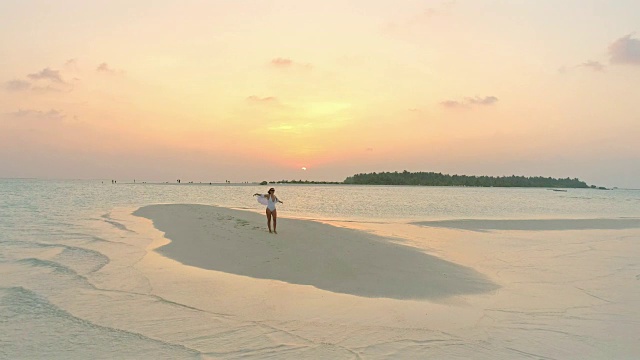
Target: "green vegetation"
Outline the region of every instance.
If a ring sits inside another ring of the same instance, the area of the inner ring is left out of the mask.
[[[536,187],[559,188],[588,188],[589,186],[584,182],[576,178],[572,179],[568,178],[562,179],[539,177],[509,176],[500,177],[484,176],[451,175],[432,172],[419,172],[413,173],[405,171],[401,172],[363,173],[346,178],[344,184],[390,185],[412,185],[435,186],[460,186],[483,187]]]
[[[457,186],[480,187],[529,187],[552,188],[590,188],[607,190],[606,188],[593,185],[588,185],[577,178],[569,178],[559,179],[547,177],[503,176],[504,177],[482,176],[453,175],[431,172],[417,172],[413,173],[406,171],[400,172],[362,173],[348,177],[342,182],[298,180],[263,181],[260,185],[273,184],[347,184],[370,185],[404,185],[427,186]]]

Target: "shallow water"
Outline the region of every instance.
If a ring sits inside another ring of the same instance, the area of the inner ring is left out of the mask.
[[[60,181],[0,179],[0,339],[0,358],[202,358],[204,353],[184,344],[180,339],[182,331],[195,331],[193,325],[181,330],[180,319],[172,319],[177,305],[187,312],[199,310],[158,296],[145,274],[133,266],[146,255],[145,247],[152,241],[136,234],[115,213],[151,204],[168,203],[199,203],[263,211],[251,194],[265,191],[267,187],[258,185],[160,184],[114,184],[98,181]],[[566,192],[556,192],[545,189],[363,186],[319,185],[277,185],[275,194],[285,202],[278,207],[280,216],[359,222],[392,223],[454,221],[466,219],[518,220],[525,221],[547,219],[599,219],[640,218],[640,191],[624,190],[603,191],[587,189],[570,189]],[[143,314],[144,322],[137,322],[137,314]]]

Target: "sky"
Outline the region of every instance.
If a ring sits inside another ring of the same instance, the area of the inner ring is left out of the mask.
[[[592,185],[640,188],[640,2],[636,0],[459,0],[347,1],[343,0],[129,1],[59,1],[3,0],[0,4],[0,178],[109,179],[151,181],[235,182],[292,179],[338,181],[357,173],[389,171],[429,171],[464,175],[576,177]]]

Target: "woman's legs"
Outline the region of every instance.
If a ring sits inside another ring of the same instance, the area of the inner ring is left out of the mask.
[[[268,228],[270,233],[272,232],[271,227],[271,220],[272,212],[267,207],[266,212]],[[275,218],[274,220],[274,229],[275,227]]]
[[[273,220],[273,232],[277,234],[276,228],[277,216],[277,211],[275,208],[272,212]]]

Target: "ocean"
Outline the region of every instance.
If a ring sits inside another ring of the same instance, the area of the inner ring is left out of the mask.
[[[264,210],[251,194],[266,192],[268,187],[254,184],[165,184],[125,183],[112,184],[110,180],[60,180],[0,179],[0,359],[165,358],[206,358],[204,353],[180,340],[185,334],[200,330],[207,325],[200,322],[197,308],[159,295],[136,264],[144,257],[150,240],[132,230],[123,219],[135,209],[149,204],[205,204],[260,212]],[[613,190],[569,189],[565,192],[534,188],[489,188],[275,184],[276,194],[284,203],[278,206],[279,216],[356,223],[401,223],[471,219],[506,220],[565,219],[605,219],[640,218],[640,191],[619,189]],[[213,357],[231,357],[222,353],[206,355]],[[633,317],[633,329],[638,325]]]

